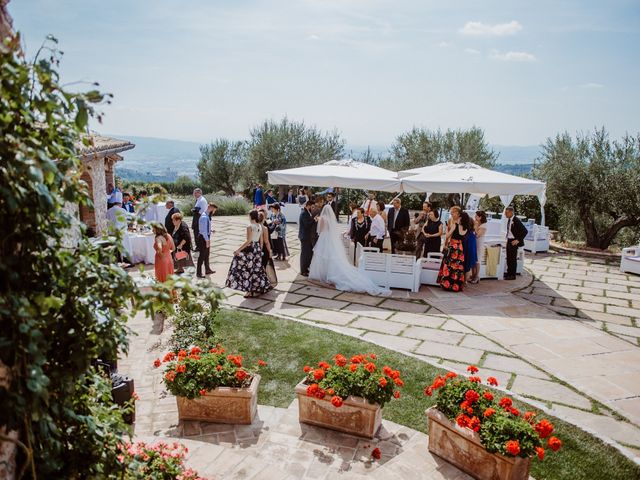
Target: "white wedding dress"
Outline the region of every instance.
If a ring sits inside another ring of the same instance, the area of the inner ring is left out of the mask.
[[[310,267],[309,278],[334,285],[336,289],[343,291],[358,292],[365,292],[371,295],[390,295],[391,291],[377,285],[369,278],[349,263],[342,241],[336,218],[331,206],[325,205],[318,219],[317,230],[319,234],[319,238],[314,248],[312,261]]]

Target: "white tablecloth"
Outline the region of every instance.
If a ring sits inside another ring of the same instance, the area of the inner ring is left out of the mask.
[[[123,238],[123,245],[128,255],[130,261],[135,264],[139,263],[154,264],[155,260],[155,251],[153,247],[155,238],[154,233],[146,234],[139,234],[126,232]]]
[[[159,222],[164,224],[165,219],[168,212],[169,211],[166,207],[164,202],[154,204],[149,204],[143,216],[144,222]]]
[[[300,205],[296,203],[286,203],[281,206],[281,211],[284,215],[286,219],[287,223],[293,223],[297,224],[299,222],[299,218],[301,209]]]

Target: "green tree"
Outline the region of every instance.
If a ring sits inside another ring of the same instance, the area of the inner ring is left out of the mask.
[[[67,207],[71,204],[91,205],[85,184],[80,179],[81,164],[76,154],[78,147],[90,144],[86,136],[82,137],[95,106],[109,99],[97,91],[70,93],[61,88],[56,67],[59,57],[53,37],[40,49],[33,63],[26,63],[16,36],[0,43],[0,201],[0,221],[4,227],[0,251],[0,420],[0,443],[13,442],[19,447],[17,478],[105,478],[115,476],[123,467],[117,460],[116,447],[127,433],[119,410],[111,398],[109,383],[91,367],[92,361],[99,357],[114,358],[127,348],[127,318],[142,308],[151,312],[170,303],[172,289],[180,289],[181,306],[190,309],[202,308],[193,300],[199,292],[187,282],[175,278],[144,293],[138,289],[133,279],[115,263],[115,245],[106,240],[104,245],[93,245],[83,235],[75,248],[69,248],[69,234],[76,224]],[[216,293],[208,292],[210,304],[217,300]],[[8,437],[5,432],[17,432],[17,441]]]
[[[200,146],[201,158],[198,164],[199,177],[204,189],[215,192],[222,190],[228,195],[234,194],[242,179],[246,161],[246,150],[245,143],[240,141],[234,142],[224,138],[220,138],[207,145]]]
[[[267,120],[251,129],[248,149],[249,173],[251,180],[263,183],[267,183],[267,172],[271,170],[316,164],[343,157],[345,143],[338,131],[324,132],[313,126],[308,126],[303,122],[290,121],[287,117],[279,121]]]
[[[544,146],[541,162],[534,171],[535,175],[547,182],[547,196],[560,210],[561,221],[566,229],[570,230],[572,226],[581,224],[587,246],[602,249],[608,248],[621,230],[626,227],[640,227],[640,135],[632,136],[626,135],[619,141],[610,141],[607,131],[603,128],[590,134],[578,134],[574,140],[568,133],[558,135],[553,139],[549,138]]]
[[[413,129],[398,136],[391,148],[391,159],[383,163],[385,167],[400,170],[432,165],[443,162],[450,162],[457,163],[470,162],[490,169],[495,165],[498,155],[490,148],[485,139],[483,130],[477,127],[473,127],[467,130],[462,129],[442,131],[435,131],[414,127]]]

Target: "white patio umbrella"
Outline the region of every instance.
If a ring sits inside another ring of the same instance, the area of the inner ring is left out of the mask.
[[[507,174],[487,169],[472,163],[443,163],[421,169],[414,169],[413,172],[420,170],[423,172],[402,177],[402,186],[404,191],[410,193],[468,193],[483,196],[499,196],[506,208],[517,194],[536,195],[540,202],[542,215],[541,224],[544,225],[545,221],[544,206],[546,202],[546,184],[543,182]],[[399,173],[399,176],[413,171],[408,170]]]
[[[402,187],[400,180],[395,172],[383,168],[349,159],[327,161],[322,164],[267,172],[269,184],[278,185],[301,185],[319,187],[334,187],[360,189],[393,192],[400,192]]]

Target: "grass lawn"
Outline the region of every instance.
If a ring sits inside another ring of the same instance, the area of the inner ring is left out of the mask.
[[[418,360],[341,334],[270,316],[254,314],[236,310],[221,310],[217,317],[218,329],[222,342],[230,353],[242,353],[251,364],[260,357],[269,364],[261,370],[262,379],[259,395],[259,404],[287,407],[294,398],[294,387],[303,377],[302,368],[306,365],[315,366],[320,360],[331,362],[335,353],[341,353],[348,357],[354,354],[374,352],[378,357],[377,364],[390,366],[401,371],[405,383],[400,399],[389,402],[383,409],[383,418],[428,433],[424,411],[434,404],[434,399],[424,396],[423,390],[441,370]],[[563,442],[563,448],[557,453],[549,451],[544,461],[533,460],[532,465],[532,474],[537,480],[550,479],[583,480],[626,480],[640,477],[640,467],[621,455],[618,451],[579,429],[556,418],[547,417],[556,427],[555,433]],[[536,410],[519,404],[520,410]]]

